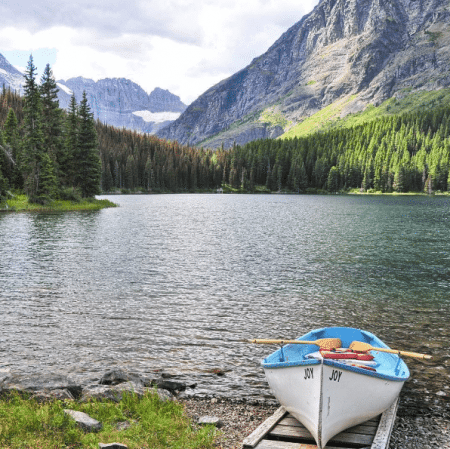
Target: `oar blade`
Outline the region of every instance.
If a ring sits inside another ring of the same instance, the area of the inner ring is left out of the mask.
[[[325,339],[320,339],[312,341],[296,340],[269,339],[256,339],[248,340],[249,343],[264,344],[278,344],[282,345],[289,344],[313,344],[318,346],[322,349],[326,350],[330,350],[339,348],[343,345],[339,338],[323,338]]]
[[[326,350],[331,350],[340,348],[342,345],[341,339],[337,338],[326,338],[322,339],[319,339],[314,342],[314,344],[317,344],[321,349]]]
[[[354,341],[350,344],[349,349],[350,349],[357,352],[366,352],[371,350],[375,348],[374,347],[367,343],[358,341]]]
[[[401,351],[393,349],[382,348],[374,347],[367,343],[357,341],[353,341],[350,345],[349,348],[357,352],[367,352],[371,350],[383,352],[391,353],[403,356],[412,357],[421,359],[425,359],[430,360],[433,356],[424,354],[405,351]]]

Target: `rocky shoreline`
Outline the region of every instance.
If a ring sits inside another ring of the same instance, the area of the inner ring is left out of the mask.
[[[171,379],[161,373],[157,376],[145,376],[120,370],[107,371],[100,379],[91,379],[82,384],[77,383],[65,376],[48,374],[33,375],[9,374],[0,375],[0,397],[12,391],[26,392],[38,401],[46,401],[54,399],[86,401],[93,399],[120,401],[123,393],[132,391],[141,396],[149,389],[156,390],[161,400],[176,400],[183,404],[187,415],[200,426],[202,421],[215,419],[220,431],[217,441],[219,447],[223,449],[234,449],[242,447],[242,440],[254,430],[278,408],[276,400],[253,401],[214,397],[199,397],[194,394],[196,385]],[[401,393],[401,400],[390,443],[389,449],[450,449],[450,407],[447,399],[435,400],[431,403],[414,394],[407,388]]]

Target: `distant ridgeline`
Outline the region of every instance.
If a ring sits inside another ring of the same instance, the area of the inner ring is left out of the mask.
[[[36,104],[44,118],[51,114],[60,119],[41,121],[39,133],[32,133],[30,122],[32,102],[9,91],[2,91],[0,102],[0,196],[7,189],[24,189],[35,197],[66,195],[75,189],[85,196],[99,194],[100,178],[102,191],[184,192],[216,189],[222,187],[244,191],[277,191],[310,192],[325,190],[333,192],[355,188],[366,191],[397,192],[417,191],[416,192],[450,191],[450,106],[446,101],[432,110],[387,116],[365,122],[356,121],[346,127],[283,140],[257,140],[228,150],[210,150],[185,146],[153,136],[116,128],[95,121],[95,130],[87,124],[94,122],[83,100],[78,108],[74,103],[68,113],[59,109],[41,86],[41,99]]]

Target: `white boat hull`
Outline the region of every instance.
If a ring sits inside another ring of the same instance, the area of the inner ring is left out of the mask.
[[[323,449],[329,440],[334,436],[347,428],[357,425],[379,415],[391,405],[398,396],[404,382],[400,381],[393,381],[366,375],[346,369],[320,363],[316,364],[265,369],[266,376],[270,387],[281,404],[308,429],[316,441],[319,449]]]

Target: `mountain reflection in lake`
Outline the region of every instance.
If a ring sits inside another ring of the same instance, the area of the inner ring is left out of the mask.
[[[70,374],[73,378],[96,378],[114,366],[146,373],[158,369],[197,381],[197,393],[254,398],[270,396],[259,361],[276,347],[245,344],[248,337],[294,338],[314,328],[337,325],[359,327],[373,332],[393,348],[434,354],[433,362],[406,360],[414,375],[413,388],[435,399],[449,393],[450,358],[448,354],[450,289],[450,198],[414,196],[393,197],[276,195],[145,195],[108,197],[121,207],[88,213],[44,214],[0,214],[0,372],[17,371],[27,372],[50,371]],[[214,369],[224,370],[225,376],[213,374]]]

